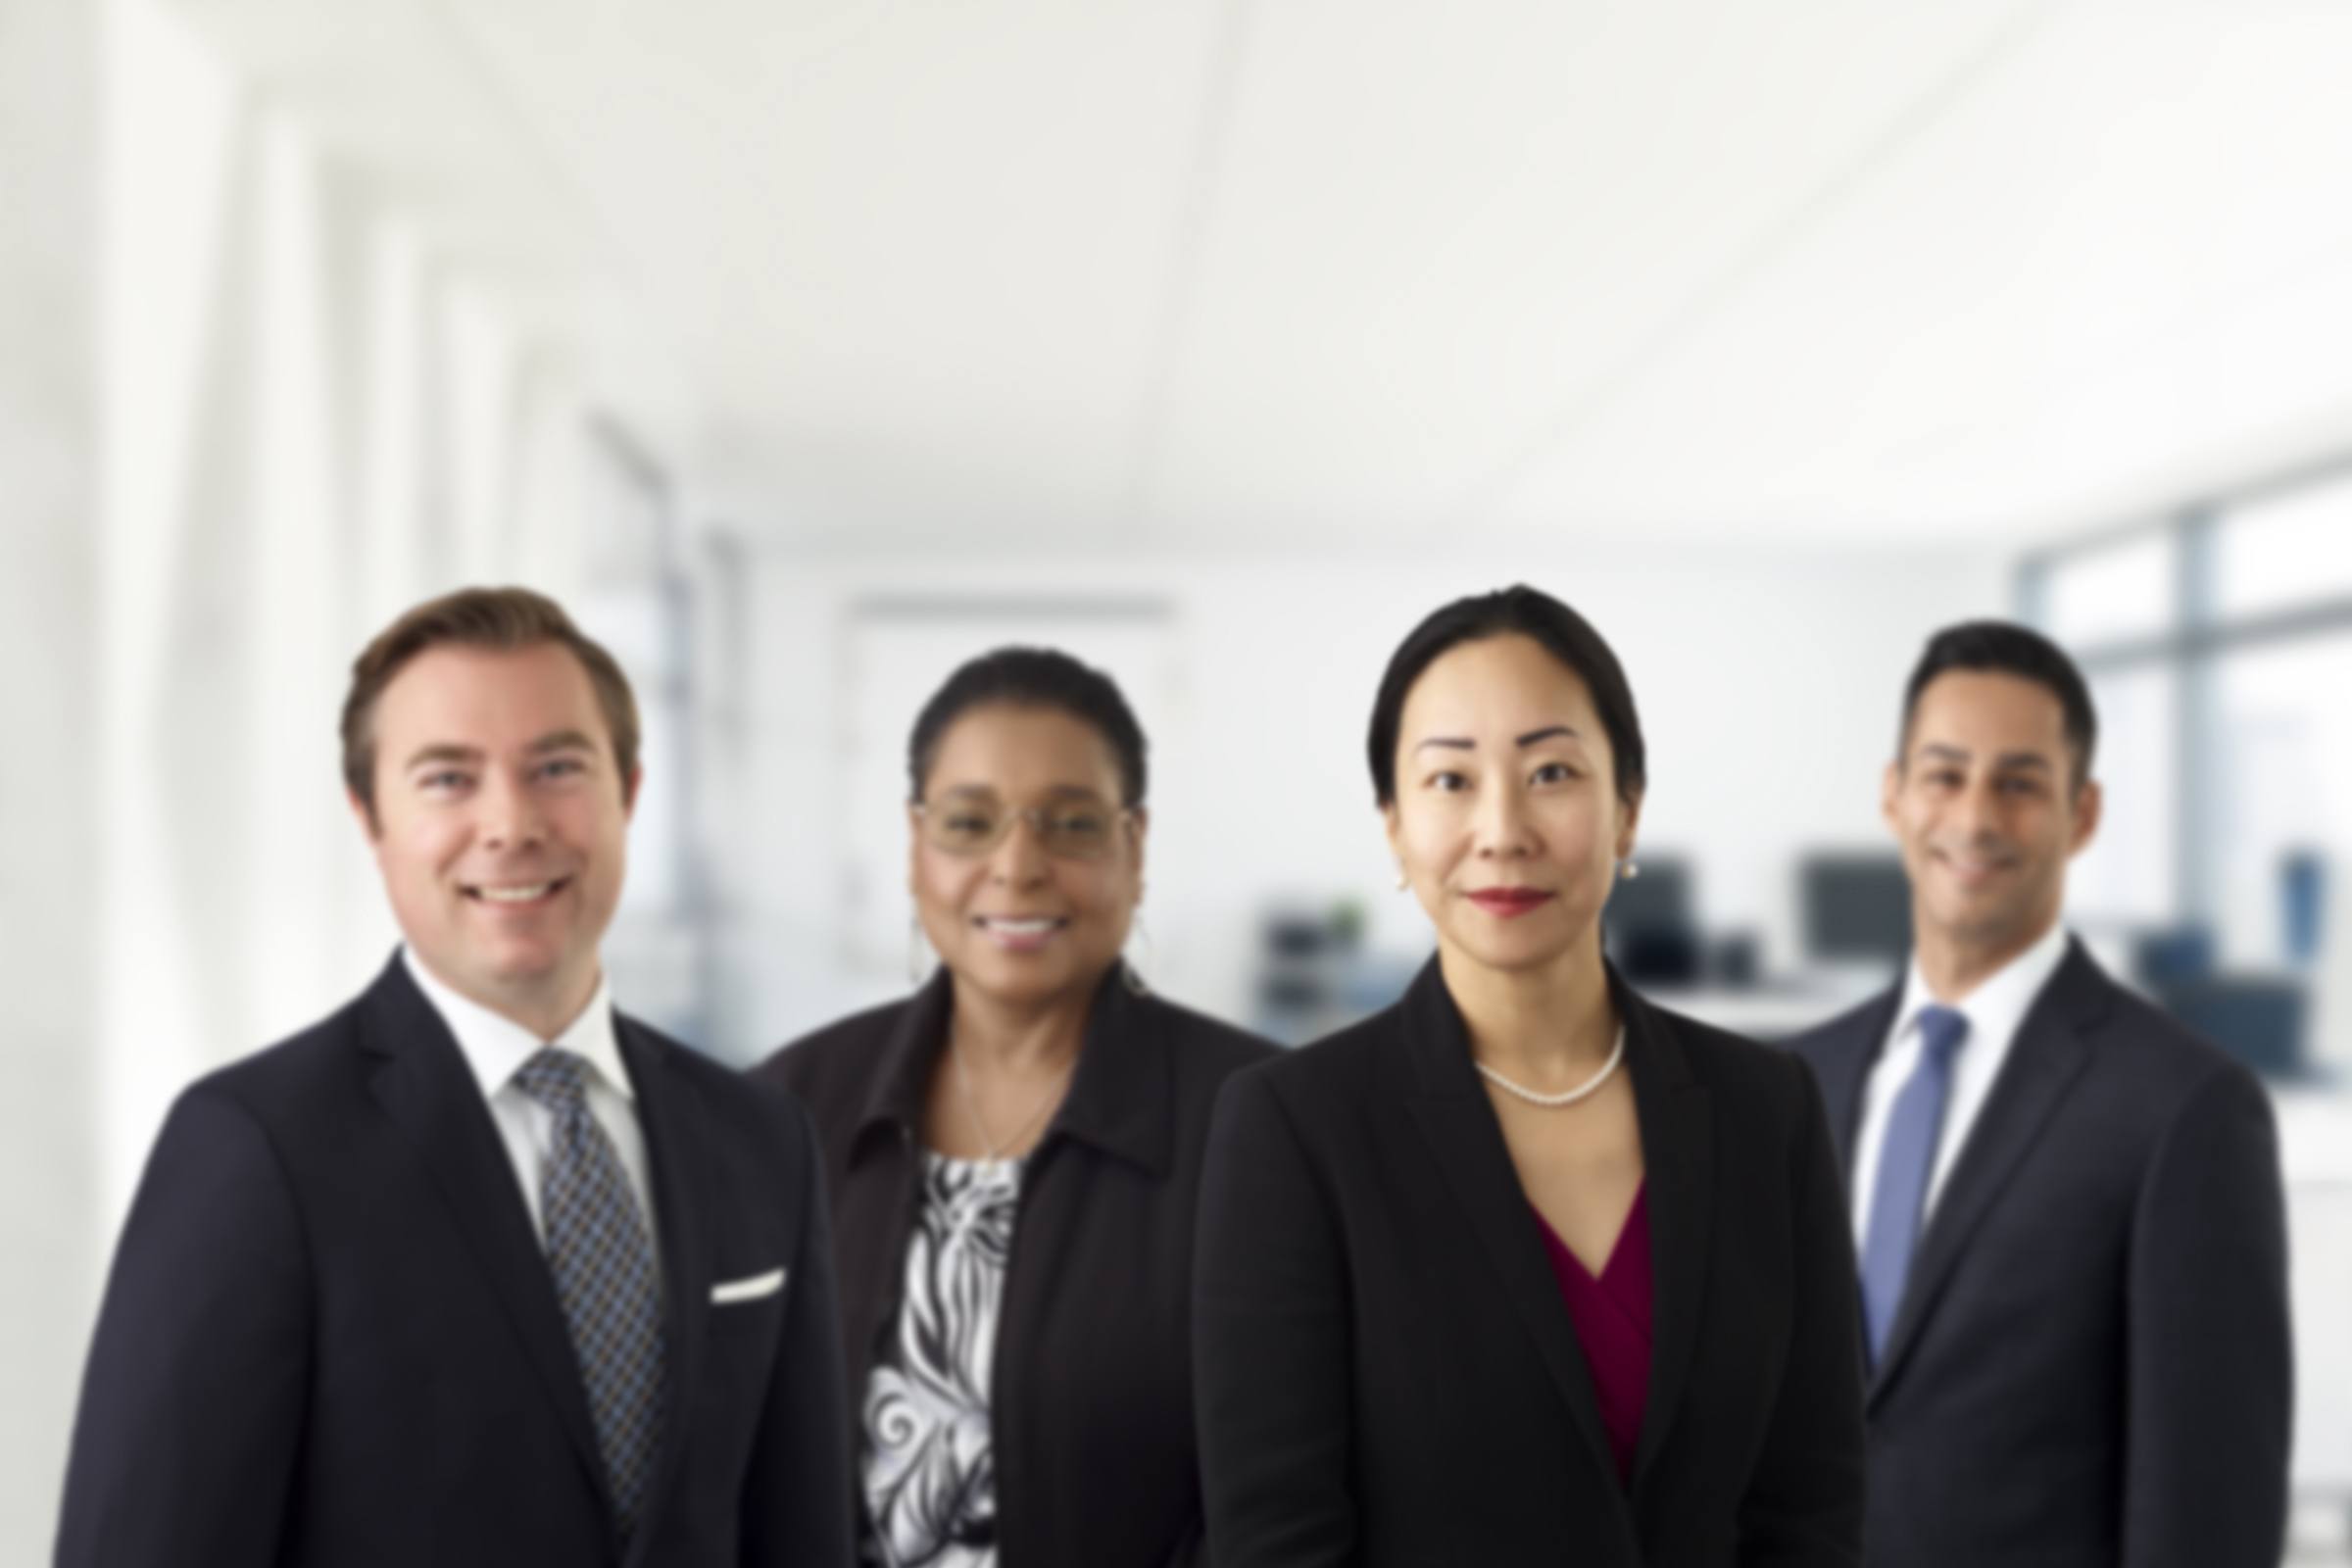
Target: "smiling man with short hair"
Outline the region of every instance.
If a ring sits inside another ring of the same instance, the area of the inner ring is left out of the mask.
[[[461,592],[411,610],[359,658],[343,719],[345,788],[407,941],[365,995],[307,1033],[203,1080],[180,1097],[158,1142],[119,1249],[82,1392],[56,1560],[66,1568],[562,1563],[847,1568],[851,1479],[829,1245],[813,1132],[790,1095],[728,1072],[613,1008],[598,952],[624,883],[627,825],[640,781],[636,711],[622,672],[550,599],[509,588]]]
[[[1966,1568],[2014,1563],[2055,1568],[2276,1568],[2283,1548],[2292,1388],[2282,1193],[2269,1097],[2247,1069],[2110,980],[2061,924],[2066,866],[2097,830],[2103,796],[2092,771],[2097,723],[2085,682],[2062,651],[2023,626],[1974,621],[1936,634],[1908,681],[1898,754],[1885,773],[1883,806],[1911,884],[1915,953],[1903,983],[1793,1044],[1820,1075],[1847,1178],[1859,1257],[1871,1434],[1865,1556],[1870,1568]]]

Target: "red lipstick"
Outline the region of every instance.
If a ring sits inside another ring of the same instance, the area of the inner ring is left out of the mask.
[[[1529,888],[1498,887],[1468,893],[1469,901],[1485,911],[1502,918],[1515,917],[1531,911],[1549,902],[1554,896],[1550,893]]]

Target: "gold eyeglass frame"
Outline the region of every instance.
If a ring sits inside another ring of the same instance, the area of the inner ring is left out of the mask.
[[[909,810],[924,826],[924,842],[941,853],[965,858],[979,858],[995,853],[1009,835],[1016,821],[1026,820],[1041,850],[1056,858],[1084,861],[1098,859],[1107,854],[1116,831],[1131,824],[1138,813],[1132,806],[1115,808],[1111,832],[1105,835],[1102,849],[1088,853],[1055,848],[1044,820],[1052,813],[1067,808],[1036,807],[1004,808],[996,834],[984,845],[967,848],[953,847],[940,843],[929,828],[931,802],[909,802]]]

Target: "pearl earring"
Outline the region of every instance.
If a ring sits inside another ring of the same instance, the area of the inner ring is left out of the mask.
[[[1639,874],[1638,864],[1630,858],[1621,862],[1619,872],[1622,879],[1628,881],[1636,879]]]
[[[1395,886],[1397,891],[1406,891],[1409,887],[1409,879],[1399,865]]]

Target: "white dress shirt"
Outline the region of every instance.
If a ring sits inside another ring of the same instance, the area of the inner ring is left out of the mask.
[[[1954,1058],[1941,1128],[1922,1214],[1923,1228],[2012,1048],[2018,1028],[2066,955],[2068,939],[2062,922],[2055,922],[2045,935],[1951,1006],[1968,1020],[1968,1029]],[[1887,1122],[1896,1097],[1918,1067],[1923,1045],[1918,1016],[1922,1008],[1938,1003],[1926,984],[1915,955],[1888,1036],[1864,1085],[1852,1178],[1852,1214],[1857,1247],[1866,1240]]]
[[[513,1081],[519,1068],[545,1045],[570,1051],[588,1061],[587,1106],[613,1146],[659,1259],[659,1236],[655,1221],[647,1151],[634,1105],[634,1090],[617,1046],[609,983],[602,979],[588,1004],[555,1040],[544,1042],[516,1023],[462,996],[437,980],[404,944],[403,957],[410,974],[449,1026],[486,1101],[517,1179],[534,1231],[545,1241],[542,1213],[542,1175],[554,1135],[555,1115]]]

